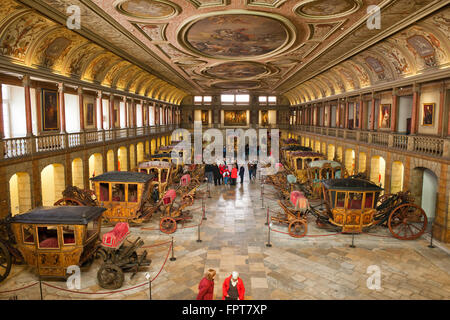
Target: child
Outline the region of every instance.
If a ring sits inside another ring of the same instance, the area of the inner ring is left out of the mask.
[[[228,182],[230,174],[228,170],[229,169],[225,167],[223,171],[224,183],[226,186],[228,183]]]

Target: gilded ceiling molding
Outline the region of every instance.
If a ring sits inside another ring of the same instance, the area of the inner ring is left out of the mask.
[[[161,86],[163,86],[165,82],[160,79],[155,79],[155,81],[152,81],[150,86],[147,89],[146,95],[152,98],[158,99],[156,93],[156,92],[160,90]]]
[[[362,0],[307,0],[301,2],[295,6],[294,5],[293,11],[300,16],[310,19],[331,19],[338,18],[349,15],[359,10],[362,5]]]
[[[144,95],[146,96],[150,96],[151,98],[151,91],[156,84],[160,82],[162,82],[160,78],[154,77],[156,78],[152,78],[150,81],[146,82],[144,86],[143,85]]]
[[[156,79],[156,77],[152,75],[147,75],[141,79],[136,85],[136,92],[141,95],[145,96],[146,94],[146,84],[154,79]]]
[[[101,81],[101,84],[107,86],[112,87],[113,81],[120,70],[127,67],[131,65],[132,64],[127,61],[121,60],[121,61],[111,66],[111,67],[106,73]]]
[[[87,64],[85,71],[83,74],[82,79],[86,79],[86,80],[101,84],[105,76],[108,72],[114,65],[119,63],[122,61],[120,58],[109,52],[106,52],[101,54]]]
[[[116,0],[113,5],[117,11],[124,15],[134,18],[144,19],[149,20],[156,20],[167,19],[172,18],[177,15],[181,12],[181,8],[176,4],[172,2],[164,0]]]
[[[120,89],[125,90],[127,87],[128,83],[142,71],[141,69],[134,65],[129,66],[131,67],[125,68],[124,68],[118,72],[116,76],[113,80],[111,86]]]
[[[144,71],[142,70],[134,76],[127,85],[125,90],[131,92],[138,93],[137,91],[138,85],[141,81],[147,77],[147,73]]]
[[[247,0],[247,5],[251,6],[267,8],[277,8],[287,1],[288,0]]]
[[[219,7],[229,5],[230,1],[231,0],[188,0],[189,2],[193,4],[195,8],[204,8]]]

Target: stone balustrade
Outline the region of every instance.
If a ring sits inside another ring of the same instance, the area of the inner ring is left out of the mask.
[[[112,142],[118,140],[143,137],[151,134],[170,133],[179,126],[175,125],[165,125],[167,126],[130,128],[122,128],[94,131],[90,131],[71,133],[52,134],[48,135],[2,139],[0,145],[0,159],[10,159],[27,156],[39,153],[52,152],[89,145],[100,144],[107,142]]]
[[[372,144],[397,150],[413,152],[436,157],[441,157],[446,159],[450,159],[450,138],[444,138],[431,136],[417,135],[409,135],[386,132],[351,130],[339,128],[330,128],[322,127],[322,130],[317,130],[312,126],[298,125],[291,127],[291,129],[311,133],[322,135],[335,138],[339,138],[349,140],[354,140],[363,143]]]

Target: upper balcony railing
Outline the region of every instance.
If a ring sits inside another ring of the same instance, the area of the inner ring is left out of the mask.
[[[52,152],[89,145],[100,144],[107,142],[119,141],[125,139],[138,138],[152,134],[169,133],[180,126],[177,125],[164,125],[159,126],[130,128],[121,128],[93,131],[89,131],[73,133],[65,133],[26,137],[20,137],[0,140],[0,159],[10,159],[48,152]]]
[[[387,132],[371,131],[363,131],[338,128],[318,127],[303,125],[290,126],[292,130],[297,130],[337,138],[349,140],[354,140],[362,143],[371,144],[394,149],[418,153],[426,155],[450,159],[450,139],[423,135],[406,135]]]

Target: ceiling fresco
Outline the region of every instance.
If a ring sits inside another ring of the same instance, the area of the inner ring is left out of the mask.
[[[173,0],[3,0],[0,9],[0,24],[8,24],[0,34],[0,54],[25,65],[42,67],[54,72],[146,95],[158,93],[164,96],[172,89],[175,93],[170,99],[177,101],[187,94],[212,94],[247,91],[285,95],[293,105],[398,79],[445,66],[449,64],[449,9],[443,7],[447,1],[430,0]],[[76,31],[63,30],[69,5],[78,5],[81,10],[81,29]],[[382,16],[382,29],[368,29],[366,23],[368,15],[367,8],[371,5],[380,5]],[[424,18],[418,21],[414,17],[426,10]],[[400,24],[394,35],[390,30]],[[16,14],[18,18],[5,19]],[[20,36],[20,44],[15,41]]]
[[[245,14],[221,14],[210,17],[204,18],[194,22],[186,33],[186,44],[201,55],[214,58],[230,58],[234,59],[243,58],[252,58],[268,54],[280,48],[288,39],[288,34],[283,24],[279,21],[268,17]]]

